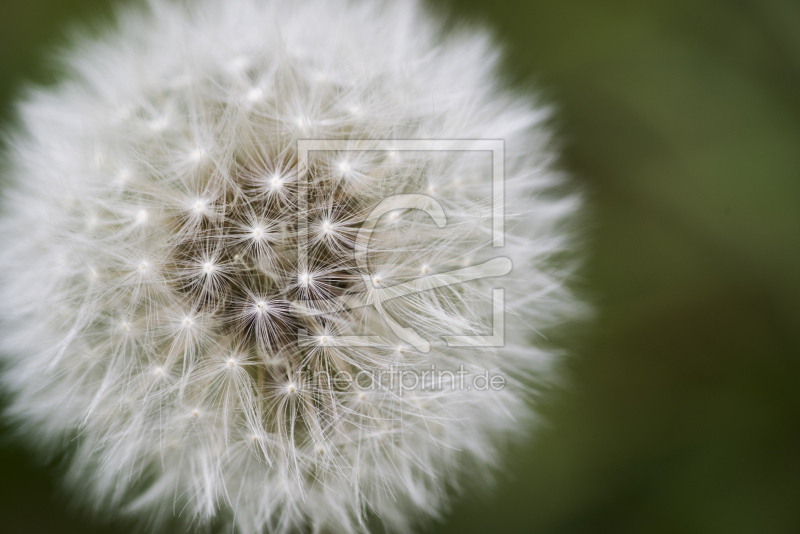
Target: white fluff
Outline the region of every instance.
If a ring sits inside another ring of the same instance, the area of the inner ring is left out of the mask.
[[[414,2],[204,0],[184,4],[152,0],[146,11],[123,11],[116,29],[65,54],[70,78],[55,88],[33,92],[20,108],[21,130],[11,135],[8,178],[1,220],[0,293],[5,387],[11,394],[9,413],[27,439],[45,453],[69,451],[68,482],[96,509],[140,517],[153,529],[177,515],[196,528],[243,532],[358,532],[373,515],[391,531],[409,531],[424,517],[441,516],[463,477],[485,480],[503,439],[529,428],[531,389],[550,378],[554,355],[537,333],[581,310],[564,285],[572,269],[570,222],[581,202],[563,191],[563,178],[553,169],[546,110],[506,91],[497,76],[498,52],[486,34],[473,29],[449,32]],[[298,139],[396,140],[407,139],[500,139],[505,141],[506,246],[492,249],[490,154],[463,152],[322,151],[310,153],[308,204],[299,202]],[[432,343],[429,353],[402,344],[375,306],[345,307],[342,299],[499,257],[514,261],[511,274],[404,295],[383,304],[387,314]],[[448,223],[441,229],[422,211],[406,210],[383,216],[371,234],[367,273],[354,262],[356,236],[374,206],[389,195],[428,194],[444,208]],[[441,336],[490,333],[492,288],[505,289],[505,347],[451,348]],[[395,383],[330,382],[324,376],[414,372],[421,386],[404,390]],[[505,378],[505,387],[487,391],[467,387],[486,372]],[[308,316],[295,305],[306,300],[329,308]],[[372,342],[346,347],[340,336],[372,336]],[[300,239],[309,243],[307,264],[297,263]],[[429,371],[451,371],[438,387]]]

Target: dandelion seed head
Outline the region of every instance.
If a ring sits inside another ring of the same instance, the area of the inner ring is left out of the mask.
[[[148,0],[146,8],[121,10],[114,33],[82,42],[65,55],[72,75],[63,84],[32,92],[20,110],[21,131],[10,136],[0,228],[0,350],[9,417],[45,455],[63,454],[69,466],[65,479],[91,508],[139,518],[149,529],[184,520],[191,530],[243,533],[365,532],[369,515],[390,532],[417,531],[420,522],[446,512],[464,464],[487,476],[499,461],[500,444],[534,418],[525,400],[533,388],[551,379],[556,352],[535,334],[579,314],[581,307],[569,290],[574,242],[570,223],[582,203],[554,168],[546,105],[504,89],[493,40],[478,28],[449,29],[417,1]],[[492,151],[409,149],[404,143],[426,140],[502,140],[504,246],[494,247]],[[493,331],[499,293],[505,318],[502,347],[451,343],[452,339],[473,340]],[[460,269],[481,266],[500,257],[514,266],[510,274],[470,277]],[[503,374],[507,386],[494,392],[466,387],[486,371]],[[400,370],[418,383],[403,390],[392,374]],[[393,204],[378,214],[384,200],[419,199],[422,205]],[[431,388],[434,371],[446,372],[443,388]],[[454,378],[463,368],[465,387],[456,387]],[[320,149],[302,150],[307,142],[321,142]]]

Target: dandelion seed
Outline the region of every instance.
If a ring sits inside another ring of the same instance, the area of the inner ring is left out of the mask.
[[[148,123],[150,128],[153,132],[162,132],[167,128],[168,124],[168,119],[165,117],[160,117]]]
[[[246,97],[249,102],[254,103],[260,101],[264,97],[264,93],[263,89],[257,87],[248,91]]]
[[[127,169],[123,169],[118,172],[116,179],[117,186],[123,186],[131,177],[131,171]]]
[[[250,63],[250,59],[244,56],[239,56],[233,60],[232,65],[233,69],[237,71],[243,71],[249,67]]]

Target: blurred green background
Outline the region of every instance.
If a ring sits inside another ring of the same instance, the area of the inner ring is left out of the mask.
[[[487,23],[508,46],[507,69],[517,88],[535,80],[560,107],[558,124],[565,146],[563,164],[589,192],[593,211],[583,290],[597,305],[596,321],[566,340],[575,354],[566,365],[568,384],[545,407],[548,425],[534,440],[508,451],[506,466],[494,488],[470,493],[443,522],[430,528],[435,533],[500,532],[538,533],[771,534],[800,532],[800,116],[800,2],[785,0],[610,0],[446,1],[436,3],[461,18]],[[46,59],[71,24],[109,11],[109,2],[92,0],[0,0],[0,121],[8,121],[14,96],[27,81],[49,82],[53,74]],[[37,466],[21,446],[4,442],[0,446],[0,531],[11,533],[128,532],[126,525],[95,526],[65,508],[55,486],[51,468]]]

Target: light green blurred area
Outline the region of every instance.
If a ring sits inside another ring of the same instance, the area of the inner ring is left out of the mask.
[[[566,149],[562,164],[588,192],[591,213],[581,291],[595,302],[597,317],[589,327],[559,333],[574,353],[565,364],[566,385],[544,408],[547,422],[536,438],[508,450],[504,469],[493,487],[477,479],[472,485],[486,490],[471,491],[431,533],[475,532],[661,534],[787,534],[800,532],[800,69],[800,2],[785,0],[565,0],[502,2],[459,1],[435,3],[460,17],[489,25],[508,49],[507,71],[520,91],[533,79],[560,109],[557,124]],[[50,80],[45,51],[57,44],[68,24],[107,10],[108,2],[84,0],[0,0],[0,117],[7,120],[12,97],[25,80]],[[0,455],[0,531],[14,533],[126,532],[124,525],[92,526],[65,509],[48,470],[38,467],[20,446],[3,446]]]

